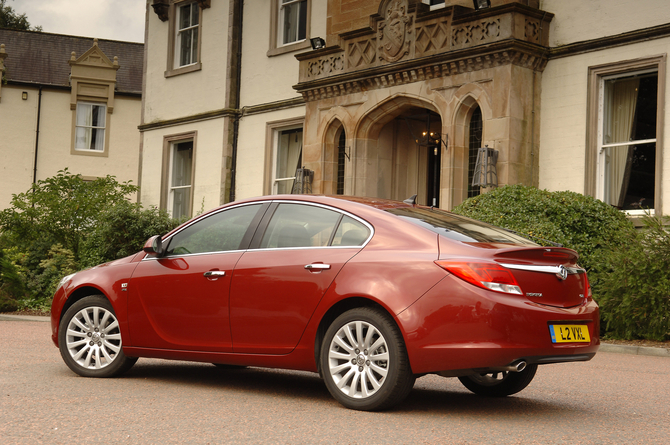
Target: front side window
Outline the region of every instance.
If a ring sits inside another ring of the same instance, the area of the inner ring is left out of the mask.
[[[275,153],[274,184],[273,192],[276,194],[286,194],[291,193],[296,177],[296,170],[301,167],[302,157],[302,149],[303,133],[302,128],[277,131],[277,143]]]
[[[651,71],[604,77],[600,80],[598,151],[598,197],[608,204],[623,210],[631,211],[647,209],[654,209],[655,204],[657,124],[658,71]]]
[[[279,24],[278,29],[280,34],[278,39],[281,45],[284,45],[305,40],[306,38],[307,12],[307,0],[281,0],[279,15]]]
[[[169,169],[170,173],[170,177],[168,197],[168,210],[173,218],[180,218],[190,216],[191,210],[192,185],[193,159],[193,141],[188,141],[176,142],[172,144]]]
[[[76,110],[75,137],[75,150],[81,150],[103,152],[105,145],[106,111],[106,105],[102,104],[83,102],[78,102]]]
[[[175,60],[177,68],[193,64],[197,62],[199,31],[199,8],[197,3],[190,3],[178,7],[175,52],[176,50]]]
[[[170,239],[166,253],[169,256],[228,251],[241,249],[241,243],[254,217],[260,208],[261,204],[255,204],[237,207],[219,212],[196,222],[176,234]]]

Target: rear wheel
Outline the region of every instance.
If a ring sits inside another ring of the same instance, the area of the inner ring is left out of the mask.
[[[86,297],[74,303],[66,312],[61,321],[59,328],[59,347],[62,357],[69,368],[78,374],[87,377],[110,377],[118,375],[126,371],[132,367],[138,358],[126,357],[122,349],[122,342],[120,328],[112,306],[106,298],[100,295]]]
[[[328,389],[335,399],[348,408],[365,411],[386,409],[402,401],[410,392],[416,379],[411,370],[402,335],[393,321],[386,313],[377,309],[364,307],[350,310],[339,316],[329,327],[324,338],[320,355],[321,371]]]
[[[495,397],[502,397],[514,394],[519,392],[528,386],[534,377],[537,369],[537,364],[527,365],[523,371],[519,372],[494,372],[483,374],[477,374],[458,378],[464,386],[474,393],[479,395]]]

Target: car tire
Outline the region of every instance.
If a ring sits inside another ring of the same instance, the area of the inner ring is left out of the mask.
[[[93,295],[81,299],[74,303],[65,313],[61,320],[59,328],[59,347],[62,358],[71,370],[84,377],[111,377],[119,375],[130,369],[138,359],[126,357],[123,351],[121,335],[118,322],[111,303],[102,295]]]
[[[405,399],[415,384],[415,377],[412,373],[403,338],[395,322],[382,310],[366,307],[351,309],[342,314],[330,325],[324,337],[320,353],[320,369],[327,387],[332,396],[345,407],[357,410],[368,411],[388,409]]]
[[[478,395],[493,397],[505,397],[519,392],[528,386],[533,379],[536,373],[538,364],[526,365],[524,370],[520,372],[494,372],[483,374],[478,374],[462,377],[458,378],[466,388]]]

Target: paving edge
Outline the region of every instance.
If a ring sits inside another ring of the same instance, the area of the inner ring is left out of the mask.
[[[22,321],[45,322],[50,322],[50,317],[46,316],[39,316],[23,315],[1,314],[0,312],[0,321]]]
[[[624,345],[601,343],[600,347],[598,352],[614,353],[634,355],[654,356],[663,357],[670,357],[670,348],[650,347],[628,345]]]
[[[601,344],[598,352],[615,353],[633,355],[653,356],[664,357],[670,357],[670,348],[647,347],[641,346],[625,345],[611,344],[603,342]],[[8,314],[0,314],[0,321],[21,321],[44,322],[50,322],[50,317],[46,316],[13,315]]]

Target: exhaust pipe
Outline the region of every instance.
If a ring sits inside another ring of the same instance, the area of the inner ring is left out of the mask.
[[[467,369],[451,370],[442,371],[436,372],[436,374],[445,377],[458,377],[479,374],[485,374],[493,372],[521,372],[527,367],[527,362],[523,360],[518,361],[506,366],[486,368]]]
[[[521,360],[517,362],[507,366],[500,367],[488,368],[492,371],[505,372],[520,372],[524,370],[526,368],[527,364],[525,361]]]

